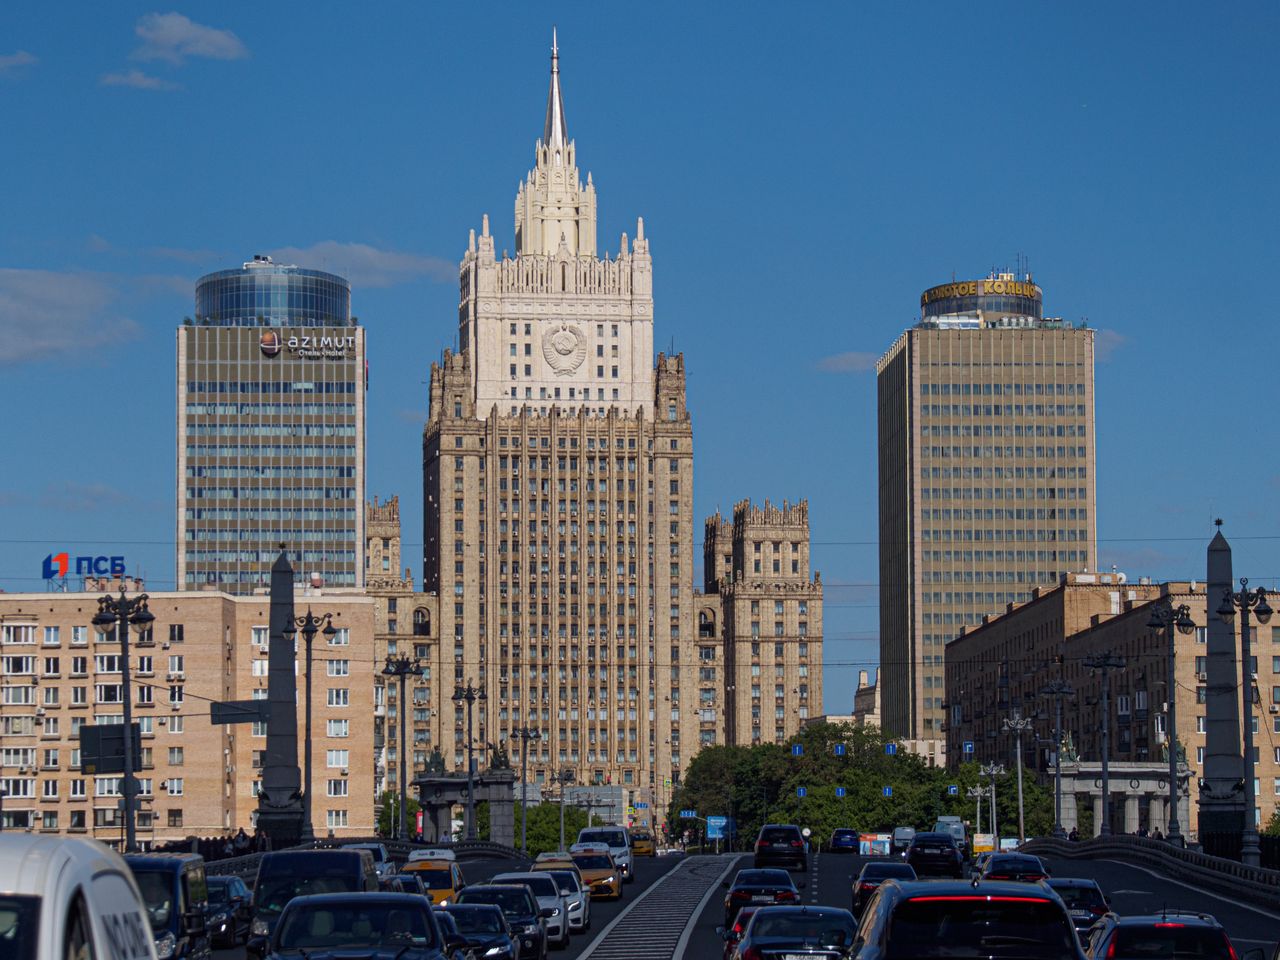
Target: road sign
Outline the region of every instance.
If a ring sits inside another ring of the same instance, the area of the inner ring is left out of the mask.
[[[846,788],[840,786],[835,787],[835,796],[838,798],[842,798],[846,796]]]
[[[242,700],[240,701],[216,702],[210,704],[210,717],[212,725],[219,725],[252,722],[269,722],[269,702],[265,700]]]
[[[732,832],[729,826],[729,818],[725,816],[709,816],[707,819],[707,839],[719,839],[727,836]]]
[[[636,802],[633,806],[637,809],[647,809],[649,805],[647,802]]]
[[[958,785],[953,784],[948,786],[947,791],[948,795],[958,795]]]
[[[798,743],[793,745],[791,751],[793,756],[803,756],[803,745]]]
[[[672,781],[670,777],[666,777],[664,780],[664,786],[668,788],[672,786]]]
[[[122,774],[124,769],[125,728],[123,724],[100,724],[96,725],[85,725],[80,728],[80,750],[81,772],[89,775]],[[136,770],[142,766],[142,756],[140,724],[135,721],[132,725],[132,737],[133,761]]]
[[[963,752],[966,754],[972,754],[974,751],[974,741],[963,741]]]
[[[802,786],[798,787],[796,792],[798,797],[803,798],[807,795],[807,788]]]
[[[834,745],[833,751],[835,756],[846,756],[846,745],[842,743],[838,743]]]
[[[886,755],[893,756],[897,754],[898,745],[893,742],[885,743],[885,751]]]
[[[682,809],[678,815],[682,818],[688,818],[692,819],[697,817],[696,810],[690,809]]]
[[[882,789],[882,795],[885,797],[892,797],[893,793],[893,788],[890,786],[884,786]]]

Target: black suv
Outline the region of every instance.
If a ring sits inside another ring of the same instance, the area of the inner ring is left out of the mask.
[[[1200,960],[1235,960],[1237,955],[1224,928],[1211,915],[1201,912],[1169,910],[1156,915],[1119,917],[1113,914],[1106,915],[1094,925],[1089,936],[1087,951],[1090,957],[1123,960],[1128,958],[1171,957],[1196,957]]]
[[[914,869],[918,876],[941,875],[960,879],[963,875],[963,856],[953,835],[949,833],[918,833],[912,838],[905,855],[905,860]]]
[[[1031,958],[1038,960],[1085,960],[1079,941],[1060,898],[1043,886],[1012,882],[985,882],[976,888],[971,882],[911,882],[888,880],[881,884],[863,913],[853,951],[860,960],[908,957],[914,960],[941,960],[952,957]]]
[[[806,871],[808,867],[806,844],[799,828],[794,825],[765,824],[761,829],[754,847],[754,867],[759,868],[777,866],[800,871]]]
[[[1078,932],[1084,940],[1092,926],[1110,911],[1109,901],[1095,880],[1082,878],[1052,878],[1047,881],[1048,886],[1056,892],[1063,901]]]

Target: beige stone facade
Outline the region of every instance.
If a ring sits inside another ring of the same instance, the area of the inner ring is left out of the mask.
[[[1206,670],[1206,601],[1203,583],[1133,583],[1116,574],[1068,575],[1058,587],[1035,590],[1029,602],[1008,607],[1007,611],[951,642],[947,648],[948,759],[1009,763],[1011,744],[1001,729],[1002,720],[1016,710],[1035,718],[1040,750],[1025,741],[1027,761],[1050,773],[1054,715],[1053,701],[1037,694],[1051,680],[1064,679],[1076,693],[1063,703],[1063,727],[1082,763],[1098,763],[1101,753],[1102,674],[1089,670],[1084,658],[1109,653],[1125,658],[1125,669],[1110,671],[1110,760],[1116,763],[1164,763],[1167,694],[1167,635],[1148,628],[1152,602],[1166,598],[1175,606],[1186,603],[1197,628],[1193,634],[1176,638],[1176,683],[1178,733],[1191,773],[1190,819],[1181,825],[1193,832],[1198,821],[1196,779],[1204,773]],[[1266,625],[1255,630],[1257,705],[1254,716],[1258,814],[1265,825],[1280,799],[1280,631]],[[975,753],[964,756],[963,742],[972,741]],[[1139,821],[1146,826],[1146,814],[1139,810]]]
[[[1053,585],[1067,571],[1088,569],[1095,561],[1094,331],[1040,316],[1040,288],[1004,274],[925,291],[920,325],[905,332],[878,363],[880,563],[880,668],[878,679],[884,731],[899,738],[942,738],[945,644],[964,627],[975,627],[987,615],[1028,598],[1033,587]]]
[[[254,724],[211,726],[211,702],[266,698],[268,596],[236,596],[215,592],[150,593],[149,609],[156,618],[149,635],[129,641],[134,718],[142,726],[141,790],[138,836],[144,846],[193,836],[215,836],[253,827],[258,772],[266,731]],[[87,582],[83,592],[0,595],[0,736],[5,829],[82,833],[115,843],[121,836],[120,776],[93,776],[80,773],[78,733],[82,724],[122,723],[120,646],[113,637],[99,638],[91,625],[99,597],[114,584]],[[374,774],[372,685],[366,680],[373,656],[373,602],[362,596],[309,590],[296,597],[297,612],[332,613],[337,633],[331,645],[318,635],[313,650],[313,823],[317,835],[354,836],[372,832]],[[299,663],[299,738],[304,730],[303,668]],[[141,590],[141,583],[125,583],[130,596]]]
[[[731,525],[719,513],[705,521],[704,564],[720,576],[713,585],[720,606],[722,664],[716,661],[717,647],[699,644],[700,680],[707,681],[699,690],[700,739],[703,745],[717,742],[744,745],[785,741],[811,717],[822,714],[822,585],[819,573],[810,574],[808,502],[758,507],[745,500],[735,506]],[[712,738],[710,722],[717,716],[715,682],[722,686],[724,727],[722,736]]]

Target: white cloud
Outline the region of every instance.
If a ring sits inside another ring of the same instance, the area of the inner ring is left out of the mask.
[[[1128,338],[1117,331],[1106,329],[1097,329],[1095,336],[1095,355],[1098,362],[1106,363],[1111,359],[1115,352],[1122,348],[1127,342]]]
[[[19,50],[12,54],[0,55],[0,75],[10,71],[15,71],[21,67],[33,65],[39,62],[38,58],[25,50]]]
[[[103,277],[83,273],[17,269],[0,269],[0,366],[45,359],[56,356],[83,354],[99,347],[137,339],[142,334],[137,322],[109,310],[117,292]]]
[[[178,89],[178,85],[170,81],[157,77],[149,75],[135,68],[124,71],[104,74],[100,79],[100,86],[120,86],[138,89],[162,91]]]
[[[82,483],[72,480],[47,483],[37,502],[44,509],[65,512],[99,513],[105,510],[130,506],[131,498],[121,490],[101,483]]]
[[[276,261],[295,264],[301,267],[326,270],[343,276],[356,287],[385,287],[412,281],[421,277],[442,282],[454,282],[458,274],[457,264],[441,258],[379,249],[366,244],[322,241],[305,248],[287,247],[270,252]]]
[[[219,29],[196,23],[180,13],[150,13],[140,18],[134,31],[144,43],[132,53],[132,58],[145,61],[160,60],[178,65],[188,57],[230,60],[248,57],[249,51],[243,42],[230,30]]]
[[[818,369],[826,372],[839,373],[861,373],[874,370],[877,358],[876,354],[856,351],[841,353],[825,357],[818,362]]]

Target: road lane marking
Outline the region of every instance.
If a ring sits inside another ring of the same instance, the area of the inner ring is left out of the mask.
[[[679,960],[683,960],[688,942],[698,921],[711,898],[721,886],[724,880],[739,861],[739,857],[735,856],[731,859],[723,872],[715,880],[698,903],[685,925],[672,956]]]
[[[1200,888],[1160,874],[1148,868],[1124,861],[1102,858],[1098,858],[1093,862],[1109,862],[1119,866],[1126,867],[1141,871],[1156,879],[1184,888],[1198,894],[1211,897],[1231,906],[1252,911],[1273,920],[1280,920],[1280,914],[1245,902],[1230,899],[1225,896]]]

